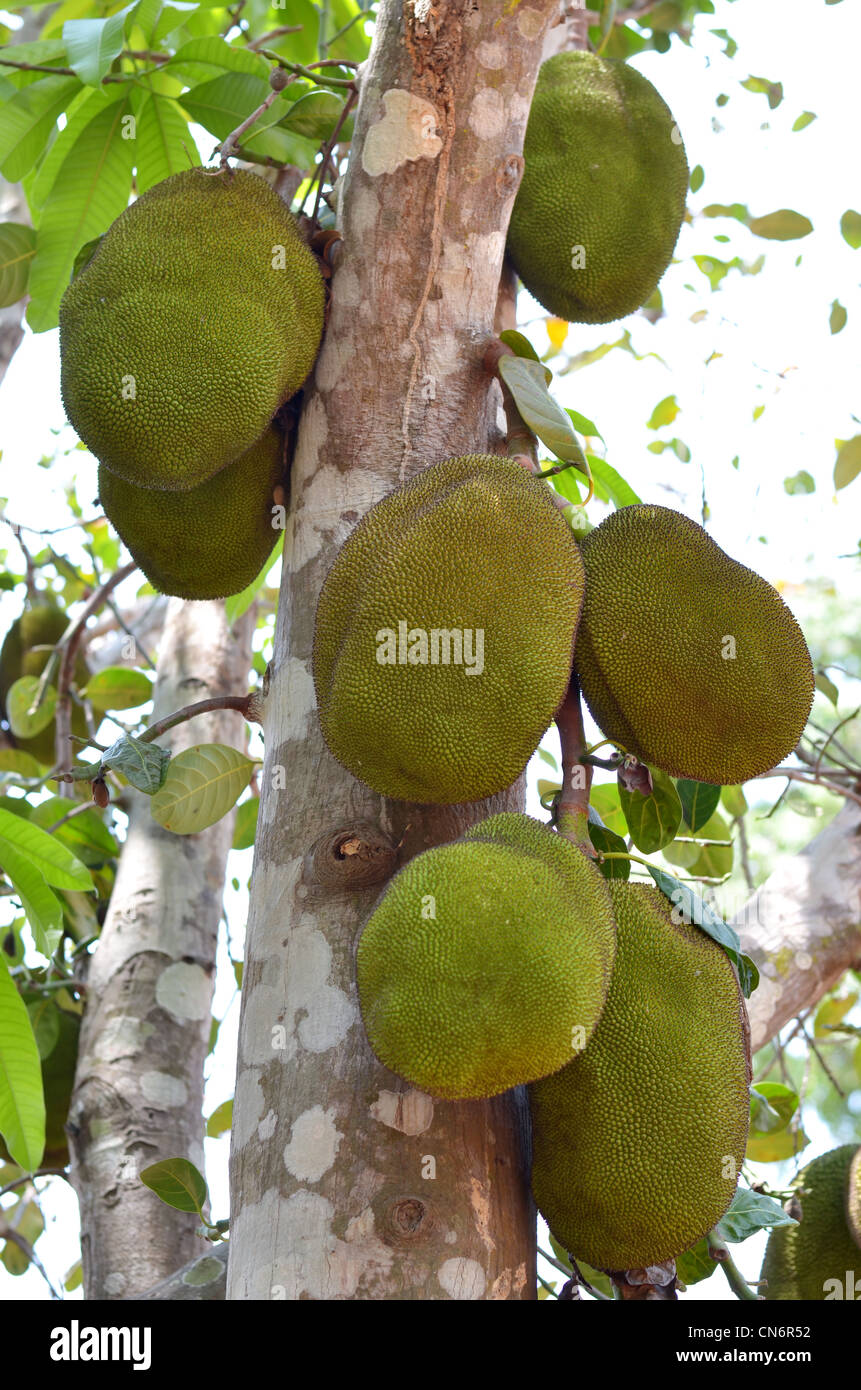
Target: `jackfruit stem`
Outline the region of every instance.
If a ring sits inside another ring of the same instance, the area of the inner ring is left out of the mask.
[[[588,835],[588,809],[592,778],[592,768],[581,761],[586,744],[579,685],[573,673],[568,690],[556,717],[561,749],[562,787],[557,809],[557,828],[560,833],[590,858],[596,858],[596,853]]]
[[[708,1234],[707,1238],[709,1253],[714,1260],[720,1265],[732,1290],[738,1299],[748,1301],[762,1301],[760,1296],[747,1282],[735,1264],[728,1246],[713,1229]]]

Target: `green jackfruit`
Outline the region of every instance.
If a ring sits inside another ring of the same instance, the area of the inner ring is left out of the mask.
[[[491,456],[465,456],[435,464],[374,506],[350,536],[325,581],[317,610],[313,665],[321,728],[330,751],[350,771],[380,794],[418,802],[456,803],[482,799],[510,785],[522,771],[566,693],[583,593],[583,567],[576,541],[545,484],[508,459]]]
[[[383,1064],[430,1095],[450,1099],[490,1096],[560,1068],[592,1034],[606,999],[615,948],[615,930],[609,892],[596,866],[560,836],[525,816],[507,812],[482,823],[458,841],[423,852],[397,873],[381,897],[362,934],[357,951],[357,982],[362,1015],[372,1048]]]
[[[322,333],[324,292],[321,273],[288,208],[261,177],[244,171],[216,175],[192,168],[151,187],[114,222],[92,257],[65,292],[60,308],[62,394],[68,416],[84,443],[104,465],[128,483],[149,488],[185,491],[203,482],[251,448],[261,436],[279,405],[299,389],[314,363]]]
[[[798,1225],[775,1228],[769,1237],[760,1277],[767,1284],[759,1290],[768,1301],[820,1301],[861,1297],[861,1247],[853,1237],[851,1223],[861,1222],[861,1199],[857,1186],[850,1181],[851,1164],[861,1151],[856,1145],[849,1143],[814,1159],[801,1170],[790,1187],[801,1206],[801,1218]]]
[[[672,920],[678,913],[664,895],[643,885],[609,881],[617,926],[617,953],[607,1003],[590,1043],[565,1068],[530,1087],[534,1151],[532,1181],[536,1202],[557,1240],[576,1257],[603,1271],[642,1268],[674,1258],[697,1242],[720,1219],[732,1200],[745,1151],[749,1111],[749,1070],[745,1008],[734,970],[725,952],[697,927]]]
[[[776,590],[756,573],[728,557],[700,526],[672,509],[636,504],[614,512],[581,541],[587,578],[585,604],[575,652],[575,665],[588,706],[603,733],[643,761],[671,775],[717,784],[737,784],[771,769],[795,747],[805,727],[814,692],[812,664],[802,632]]]
[[[0,710],[4,711],[9,688],[22,676],[40,676],[51,657],[51,650],[63,635],[68,625],[68,618],[55,602],[42,600],[28,608],[10,625],[0,650]],[[42,763],[50,767],[55,761],[55,721],[53,720],[43,729],[31,738],[14,737],[15,746],[37,758]],[[85,739],[88,733],[84,710],[78,705],[72,704],[71,733]],[[89,670],[83,655],[78,654],[75,665],[74,682],[81,689],[89,679]]]
[[[273,491],[282,474],[282,437],[273,427],[248,451],[209,480],[186,492],[168,492],[139,488],[122,480],[102,465],[99,470],[99,495],[105,512],[141,569],[158,591],[188,599],[214,599],[241,592],[259,573],[277,540],[272,511]]]
[[[528,120],[524,146],[525,171],[513,208],[508,235],[508,253],[524,285],[549,312],[573,322],[607,323],[633,312],[649,299],[671,259],[685,211],[689,167],[673,115],[649,81],[627,64],[572,50],[548,59],[541,67]]]

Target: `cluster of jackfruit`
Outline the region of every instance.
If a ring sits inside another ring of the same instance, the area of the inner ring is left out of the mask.
[[[270,507],[282,470],[282,441],[272,422],[277,410],[300,389],[314,362],[322,335],[324,296],[322,276],[290,210],[262,178],[244,171],[209,172],[191,168],[152,187],[118,217],[64,294],[60,309],[62,393],[69,420],[100,463],[100,496],[107,515],[145,574],[163,592],[199,600],[241,591],[258,573],[276,540]]]
[[[363,1020],[373,1051],[386,1066],[429,1094],[446,1099],[487,1096],[528,1081],[533,1119],[533,1188],[539,1208],[564,1247],[597,1268],[616,1271],[653,1265],[683,1253],[715,1225],[731,1203],[745,1149],[750,1108],[745,1006],[732,964],[723,950],[697,927],[678,922],[669,901],[657,889],[604,879],[586,855],[553,831],[523,815],[505,812],[475,826],[456,842],[428,850],[408,863],[388,885],[365,927],[357,951],[357,984]]]
[[[55,646],[68,626],[68,618],[53,600],[39,600],[29,607],[12,623],[5,636],[0,654],[0,710],[5,714],[7,696],[12,685],[23,676],[41,676]],[[55,720],[51,723],[30,738],[14,737],[15,746],[29,753],[47,766],[55,764]],[[71,732],[81,738],[87,738],[86,718],[82,706],[72,704]],[[85,686],[90,675],[84,656],[80,653],[75,661],[74,682],[79,688]]]
[[[602,324],[632,313],[650,298],[672,257],[684,214],[689,175],[683,143],[671,112],[650,82],[628,64],[571,50],[548,59],[540,68],[524,140],[524,171],[511,216],[506,249],[526,289],[552,314],[571,321]]]
[[[789,1209],[799,1224],[777,1228],[770,1234],[761,1272],[761,1292],[767,1300],[796,1301],[857,1300],[861,1295],[861,1147],[849,1143],[819,1156],[800,1171],[791,1186],[792,1196]]]

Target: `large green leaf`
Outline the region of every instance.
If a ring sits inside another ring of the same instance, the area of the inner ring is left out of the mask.
[[[847,209],[842,215],[840,223],[841,234],[848,245],[854,249],[861,247],[861,214],[853,209]]]
[[[40,871],[29,862],[27,856],[9,842],[0,841],[0,864],[19,897],[38,950],[47,957],[53,956],[62,934],[62,904],[47,883]]]
[[[134,7],[134,3],[106,18],[92,18],[68,20],[63,25],[62,35],[66,48],[69,67],[73,69],[81,81],[91,86],[98,87],[123,47],[126,18]]]
[[[258,107],[271,92],[268,82],[251,74],[230,72],[190,89],[182,98],[182,105],[192,118],[220,140],[224,139]],[[242,148],[256,154],[309,169],[313,164],[316,146],[305,138],[280,128],[278,124],[287,113],[291,104],[278,98],[241,139]]]
[[[850,440],[840,443],[834,469],[834,486],[836,492],[849,485],[861,472],[861,435],[856,435]]]
[[[136,707],[148,702],[152,696],[152,680],[146,673],[132,668],[122,667],[106,667],[90,678],[82,693],[98,710],[123,710]]]
[[[792,210],[782,209],[758,218],[751,218],[748,224],[751,231],[760,238],[779,240],[783,241],[803,238],[813,232],[813,226],[808,218]]]
[[[687,779],[679,779],[676,784],[678,794],[681,801],[685,821],[693,834],[705,825],[716,809],[720,799],[721,787],[710,784],[706,784]]]
[[[200,1214],[207,1199],[207,1188],[205,1180],[197,1168],[188,1159],[178,1157],[160,1161],[142,1170],[139,1175],[141,1181],[168,1205],[183,1212]]]
[[[219,36],[206,36],[190,40],[179,47],[167,64],[163,65],[164,70],[177,72],[191,82],[203,82],[212,77],[212,68],[227,72],[247,73],[267,81],[270,65],[262,56],[246,48],[232,45]]]
[[[173,100],[153,92],[144,103],[137,121],[136,156],[136,187],[139,194],[171,175],[200,163],[200,158],[181,107]]]
[[[4,105],[0,114],[0,171],[8,181],[17,182],[32,168],[42,152],[59,116],[66,111],[73,98],[82,89],[78,77],[59,75],[45,77],[18,92],[13,99]]]
[[[12,1159],[26,1171],[35,1171],[41,1162],[45,1141],[45,1109],[39,1052],[25,1005],[5,964],[0,956],[0,1130]]]
[[[738,934],[688,885],[682,883],[672,875],[650,863],[648,870],[657,886],[671,902],[681,921],[697,926],[721,945],[737,969],[742,992],[747,999],[759,983],[759,973],[753,961],[741,952]]]
[[[127,205],[131,184],[135,142],[124,137],[124,118],[131,114],[127,92],[119,100],[102,101],[100,92],[96,99],[102,107],[84,127],[60,168],[40,218],[37,255],[32,267],[30,283],[31,301],[26,318],[35,332],[45,331],[56,326],[59,302],[69,281],[76,254],[84,243],[105,231]]]
[[[717,1224],[716,1231],[721,1239],[730,1243],[740,1243],[759,1230],[797,1224],[775,1199],[741,1186],[736,1192],[729,1209]]]
[[[619,783],[619,798],[629,832],[635,846],[645,854],[653,853],[669,843],[674,839],[682,818],[682,808],[676,788],[669,776],[656,769],[650,769],[652,780],[652,792],[646,796],[637,791],[629,791]]]
[[[218,744],[203,744],[185,750],[171,760],[163,784],[152,800],[151,811],[156,822],[177,834],[191,834],[205,829],[226,815],[247,785],[256,764],[232,747]]]
[[[0,864],[5,864],[5,856],[10,852],[25,856],[31,865],[51,886],[62,889],[88,891],[93,887],[91,876],[85,865],[66,847],[55,838],[29,821],[0,808]]]
[[[30,226],[10,222],[0,224],[0,309],[15,303],[27,292],[30,270],[36,247],[36,233]]]
[[[615,507],[619,508],[640,503],[640,498],[621,475],[604,459],[597,455],[589,453],[587,457],[595,482],[603,487]]]
[[[12,684],[6,696],[7,714],[10,728],[15,738],[29,738],[35,736],[49,725],[54,719],[58,695],[56,688],[52,686],[46,687],[41,703],[36,707],[35,702],[41,683],[40,678],[35,676],[22,676]]]
[[[22,180],[34,226],[38,227],[41,211],[49,196],[57,176],[76,140],[102,104],[104,93],[82,85],[71,101],[65,113],[66,120],[63,129],[53,137],[37,163]]]
[[[311,140],[316,144],[321,144],[332,135],[346,100],[331,90],[316,89],[308,92],[292,103],[287,113],[280,122],[281,127],[290,130]],[[339,133],[339,140],[349,140],[352,134],[353,120],[352,116],[346,120]]]
[[[503,356],[499,362],[499,373],[512,395],[518,410],[524,421],[558,459],[572,463],[589,478],[589,466],[568,414],[548,392],[544,365],[539,362],[517,356]]]

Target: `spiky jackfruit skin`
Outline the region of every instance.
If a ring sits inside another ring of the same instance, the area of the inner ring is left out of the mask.
[[[5,712],[6,697],[12,684],[22,676],[40,676],[48,662],[53,648],[65,632],[69,619],[54,601],[40,601],[28,608],[11,624],[0,650],[0,708]],[[55,721],[30,738],[14,737],[15,747],[27,752],[49,767],[55,762]],[[78,705],[72,704],[71,730],[77,737],[86,738],[88,731],[83,709]],[[84,687],[90,674],[86,660],[79,654],[75,663],[74,680],[77,687]]]
[[[775,1228],[769,1237],[760,1277],[766,1284],[759,1289],[768,1301],[822,1301],[830,1297],[847,1298],[847,1286],[853,1291],[848,1296],[854,1298],[855,1280],[861,1280],[861,1249],[854,1239],[847,1215],[852,1160],[860,1152],[857,1146],[849,1143],[812,1160],[796,1177],[790,1188],[801,1204],[802,1217],[797,1225]]]
[[[482,799],[510,785],[519,776],[566,693],[583,593],[583,568],[578,548],[546,485],[509,460],[493,456],[465,456],[436,463],[373,507],[346,542],[324,583],[317,610],[313,665],[321,729],[331,753],[358,778],[382,795],[419,802],[456,803]],[[433,632],[458,632],[464,645],[459,662],[457,647]],[[377,660],[387,631],[393,633],[389,664]],[[410,633],[425,633],[424,653],[420,636],[407,643]],[[483,656],[479,662],[478,633],[483,633]]]
[[[202,483],[254,445],[281,404],[301,387],[316,357],[322,331],[324,294],[321,273],[288,208],[261,177],[244,171],[212,175],[198,168],[176,174],[149,189],[114,222],[90,261],[66,290],[60,308],[62,395],[69,419],[88,448],[116,475],[135,486],[184,491]]]
[[[804,729],[815,693],[811,660],[801,629],[777,592],[764,578],[727,556],[700,526],[674,510],[650,505],[632,505],[614,512],[580,542],[587,578],[584,608],[575,654],[575,665],[589,709],[604,734],[644,761],[673,776],[726,785],[740,783],[772,768],[794,748]]]
[[[569,321],[601,324],[632,313],[651,296],[671,259],[685,211],[689,175],[684,149],[672,113],[647,79],[627,64],[572,50],[547,59],[539,71],[524,142],[524,173],[512,213],[507,241],[509,255],[524,285],[549,312]]]
[[[533,1126],[533,1194],[556,1239],[575,1256],[602,1270],[641,1268],[675,1257],[693,1245],[720,1219],[732,1200],[745,1151],[749,1111],[749,1070],[744,1003],[731,963],[720,947],[696,926],[672,922],[673,906],[659,891],[637,884],[609,881],[617,928],[617,953],[606,1006],[588,1046],[562,1070],[529,1087]]]
[[[283,440],[272,426],[251,449],[207,481],[183,493],[139,488],[120,479],[102,465],[99,470],[99,495],[106,514],[144,574],[159,592],[193,600],[215,599],[239,593],[256,578],[277,540],[272,511],[273,491],[282,474]]]
[[[444,1099],[487,1097],[560,1068],[592,1034],[606,998],[615,947],[615,928],[609,893],[596,867],[575,848],[529,818],[512,814],[496,817],[457,842],[428,850],[408,863],[390,882],[364,929],[357,950],[357,984],[363,1020],[372,1049],[383,1064],[421,1090]]]

